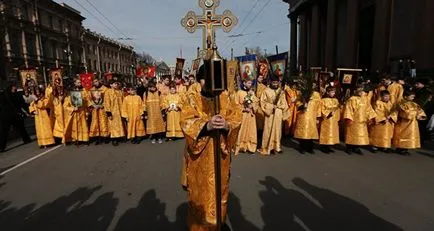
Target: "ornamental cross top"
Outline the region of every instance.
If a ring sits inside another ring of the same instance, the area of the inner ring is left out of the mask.
[[[193,11],[189,11],[186,15],[181,21],[181,25],[190,33],[194,33],[198,27],[203,27],[203,46],[202,44],[204,50],[210,50],[215,42],[215,29],[221,27],[223,31],[227,33],[231,31],[233,27],[238,24],[238,18],[232,14],[231,10],[225,10],[222,15],[216,15],[215,10],[220,4],[220,0],[198,0],[198,4],[203,10],[203,15],[198,15]]]

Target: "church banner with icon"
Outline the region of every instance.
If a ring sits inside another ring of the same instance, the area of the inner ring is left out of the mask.
[[[36,69],[21,69],[23,70],[19,70],[21,80],[22,88],[25,89],[29,89],[34,88],[38,86],[37,76],[37,72]]]
[[[265,82],[266,82],[268,78],[269,70],[270,67],[268,61],[266,59],[259,61],[259,68],[258,72],[259,76],[262,76]]]
[[[257,78],[257,65],[257,56],[253,54],[254,55],[249,55],[238,57],[236,57],[239,63],[239,78],[240,76],[239,82],[241,86],[242,81],[246,80],[247,79],[255,81]]]
[[[195,75],[196,77],[197,71],[198,71],[200,66],[201,60],[200,58],[196,59],[192,61],[192,66],[190,74]]]
[[[173,76],[181,77],[183,76],[183,72],[185,60],[186,59],[178,58],[177,59],[175,70],[175,75]]]
[[[87,90],[90,90],[92,87],[92,83],[94,75],[93,73],[87,73],[85,74],[80,74],[80,80],[83,87],[84,88]]]
[[[271,56],[268,57],[269,65],[270,63],[272,73],[279,77],[280,80],[283,80],[285,74],[286,66],[287,68],[288,57],[288,53],[286,52],[284,53],[283,53]]]
[[[63,86],[63,80],[62,73],[62,69],[50,69],[49,73],[50,79],[50,83],[53,84],[57,82],[59,86]]]
[[[360,69],[354,69],[338,68],[337,70],[339,79],[340,89],[341,90],[340,95],[341,100],[344,101],[349,98],[355,89],[358,80],[361,74],[362,70]]]
[[[238,67],[238,61],[227,61],[227,77],[228,91],[230,92],[234,92],[238,89],[238,85],[239,85],[237,77]]]

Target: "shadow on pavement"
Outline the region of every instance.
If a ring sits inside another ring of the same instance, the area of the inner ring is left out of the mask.
[[[260,197],[263,202],[261,212],[265,225],[263,231],[280,230],[315,230],[340,231],[338,230],[364,231],[368,230],[373,231],[401,231],[403,229],[371,213],[367,207],[351,199],[330,190],[320,188],[310,184],[302,179],[298,178],[293,179],[293,183],[316,200],[320,205],[313,202],[302,193],[296,190],[284,188],[282,184],[275,178],[269,176],[259,183],[266,187],[265,191],[260,192]]]
[[[431,158],[434,158],[434,153],[430,153],[422,151],[417,151],[417,155],[418,154]]]
[[[228,205],[228,213],[233,231],[260,231],[260,229],[252,224],[251,222],[247,221],[243,214],[242,215],[242,210],[240,200],[236,195],[231,192],[230,192],[229,196]]]
[[[94,188],[80,188],[68,195],[60,197],[54,201],[36,209],[37,204],[30,204],[21,208],[10,208],[10,202],[0,201],[0,222],[2,230],[15,231],[15,230],[26,231],[42,230],[47,231],[73,231],[77,230],[92,231],[107,230],[114,216],[118,203],[118,199],[114,198],[112,193],[106,193],[101,195],[93,202],[89,204],[89,200],[93,194],[102,188],[99,186]]]

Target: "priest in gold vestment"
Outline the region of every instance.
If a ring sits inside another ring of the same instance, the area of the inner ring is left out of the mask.
[[[56,143],[61,143],[62,140],[64,135],[65,125],[65,120],[63,104],[64,104],[65,94],[64,88],[60,88],[56,88],[58,89],[54,91],[52,95],[52,102],[54,113],[55,120],[54,122],[53,131],[53,135],[55,138]]]
[[[168,95],[164,96],[161,103],[161,107],[164,111],[165,109],[167,126],[166,127],[166,136],[169,140],[178,138],[182,138],[183,136],[182,130],[180,124],[180,111],[182,110],[183,100],[181,95],[185,93],[177,93],[177,86],[174,82],[169,86],[170,92]]]
[[[112,140],[112,146],[118,146],[120,141],[125,135],[125,130],[121,115],[122,109],[123,96],[124,92],[121,89],[121,83],[116,80],[110,80],[110,86],[111,88],[106,91],[104,95],[104,100],[103,104],[108,120],[109,125],[110,137]]]
[[[108,142],[110,135],[108,124],[108,120],[106,112],[104,108],[103,102],[105,93],[108,89],[108,88],[102,85],[100,79],[94,79],[93,82],[93,86],[90,92],[89,97],[89,105],[91,116],[91,121],[90,125],[89,134],[90,138],[96,139],[95,144],[97,145],[104,141]]]
[[[36,133],[38,144],[41,148],[46,147],[55,143],[54,137],[53,136],[51,122],[50,117],[47,110],[50,109],[50,98],[46,97],[44,91],[37,89],[36,92],[37,100],[32,102],[29,108],[29,112],[34,115],[35,121]]]
[[[87,114],[88,96],[88,92],[83,88],[79,79],[75,79],[74,82],[74,86],[68,97],[64,101],[64,112],[64,134],[62,142],[64,143],[71,142],[75,142],[77,146],[81,143],[89,143],[89,132],[87,122]]]
[[[151,136],[151,141],[153,144],[157,143],[162,144],[163,142],[164,135],[166,131],[166,124],[163,118],[161,107],[161,97],[163,97],[157,89],[154,81],[150,81],[147,91],[143,97],[145,113],[146,125],[146,133]]]
[[[354,152],[360,155],[363,154],[359,146],[365,146],[369,145],[370,141],[369,140],[368,123],[372,121],[376,116],[376,114],[367,98],[366,97],[362,97],[363,93],[363,86],[357,86],[357,88],[354,95],[348,99],[345,105],[344,111],[343,118],[346,124],[345,131],[345,142],[347,146],[346,150],[347,154],[351,154]]]
[[[297,116],[297,108],[296,103],[299,93],[297,89],[296,90],[296,85],[292,80],[289,84],[285,86],[286,99],[289,105],[288,104],[289,110],[289,118],[285,121],[284,132],[285,135],[294,135],[295,128]]]
[[[258,107],[258,109],[255,114],[256,116],[256,123],[258,130],[258,138],[261,139],[264,126],[264,122],[265,118],[264,113],[261,107]],[[267,86],[262,82],[264,82],[264,78],[263,76],[259,76],[257,80],[256,92],[256,96],[258,99],[259,100],[260,99],[262,94],[267,88]]]
[[[144,105],[142,100],[140,96],[138,96],[135,88],[132,87],[128,89],[129,95],[124,98],[122,105],[122,118],[126,119],[127,125],[127,138],[134,144],[139,144],[142,140],[145,135],[146,135],[145,128],[143,120],[144,116]]]
[[[326,88],[326,92],[324,98],[321,99],[321,119],[320,126],[319,143],[321,146],[321,151],[325,153],[330,153],[334,151],[330,147],[340,143],[339,126],[341,108],[338,100],[336,97],[336,89],[330,86]]]
[[[242,120],[238,138],[237,141],[234,155],[238,155],[239,152],[243,152],[254,153],[257,151],[257,134],[256,117],[255,113],[258,109],[259,105],[259,99],[255,95],[255,93],[252,89],[252,80],[248,79],[243,81],[243,89],[236,92],[235,97],[235,103],[241,108],[243,117],[242,116]]]
[[[388,152],[391,147],[394,130],[394,126],[397,121],[397,112],[395,107],[391,100],[391,95],[387,90],[383,90],[380,94],[381,99],[374,104],[374,109],[376,113],[375,122],[370,129],[370,143],[372,147],[374,152],[378,149],[382,151]]]
[[[282,127],[282,123],[289,118],[288,105],[285,94],[284,90],[280,88],[279,77],[272,75],[270,81],[270,87],[265,90],[262,94],[260,100],[260,106],[264,113],[265,117],[263,134],[262,139],[262,146],[260,151],[262,155],[270,155],[271,152],[278,153],[282,153],[281,145]]]
[[[241,121],[241,111],[239,107],[231,102],[227,93],[223,93],[220,97],[220,114],[214,117],[214,101],[212,95],[203,91],[202,94],[196,94],[192,95],[189,103],[184,106],[181,112],[181,126],[186,138],[186,147],[185,154],[187,159],[186,164],[186,176],[188,184],[188,215],[187,219],[189,231],[216,231],[216,201],[215,188],[214,165],[214,140],[213,135],[215,130],[221,130],[220,144],[222,149],[221,155],[222,209],[222,218],[224,223],[227,212],[227,205],[229,190],[229,183],[231,156],[230,152],[235,145]]]
[[[313,146],[313,141],[319,139],[317,124],[319,117],[321,117],[321,98],[319,92],[313,91],[308,102],[303,102],[301,98],[297,102],[297,118],[295,128],[294,138],[298,139],[300,143],[300,151],[303,155],[306,151],[314,155]]]
[[[387,75],[382,78],[382,82],[380,86],[376,89],[375,99],[376,101],[381,100],[381,91],[385,90],[389,91],[391,97],[390,101],[395,105],[400,103],[403,99],[404,89],[402,85],[396,82],[392,81],[391,75]]]
[[[418,104],[413,101],[415,97],[415,92],[405,92],[405,99],[399,104],[398,109],[398,121],[395,126],[393,139],[392,140],[393,145],[398,149],[398,153],[405,155],[409,155],[408,149],[417,149],[421,147],[420,134],[419,129],[418,120],[427,120],[426,115],[422,108]]]

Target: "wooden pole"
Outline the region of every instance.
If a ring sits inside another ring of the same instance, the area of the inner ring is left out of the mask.
[[[276,55],[280,53],[279,52],[278,45],[275,46],[276,50]]]
[[[197,58],[200,58],[200,47],[197,47]]]
[[[234,59],[233,48],[231,48],[231,59],[233,62]]]
[[[217,224],[216,231],[221,231],[222,221],[222,211],[221,207],[222,207],[221,201],[222,197],[221,192],[222,194],[221,183],[221,151],[220,140],[221,132],[217,129],[214,134],[215,134],[214,141],[214,154],[215,184],[216,206],[216,222]],[[215,99],[215,115],[219,115],[220,114],[219,95],[220,94],[216,94]]]

